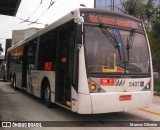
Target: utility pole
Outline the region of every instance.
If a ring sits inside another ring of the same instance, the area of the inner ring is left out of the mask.
[[[160,9],[157,9],[156,12],[156,17],[159,23],[160,17]]]
[[[112,4],[112,11],[114,11],[115,1],[113,0],[111,0]]]

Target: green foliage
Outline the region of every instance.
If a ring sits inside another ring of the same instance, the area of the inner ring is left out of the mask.
[[[154,71],[158,71],[160,73],[160,40],[160,21],[157,20],[155,16],[156,8],[158,7],[160,10],[160,5],[156,7],[155,6],[154,4],[155,0],[147,0],[149,1],[141,0],[121,0],[123,8],[124,8],[124,12],[128,14],[136,17],[142,20],[143,21],[146,28],[149,41],[151,48],[152,56]]]
[[[152,58],[154,71],[158,71],[160,75],[160,20],[158,21],[155,16],[156,10],[157,10],[156,8],[160,9],[160,5],[156,5],[153,3],[157,1],[155,0],[122,0],[121,1],[123,8],[124,13],[126,13],[133,16],[138,18],[142,20],[144,23],[147,33],[151,49],[152,54]]]
[[[160,23],[158,21],[154,21],[154,24],[152,30],[149,32],[147,32],[150,45],[152,54],[152,58],[154,70],[159,72],[160,74],[160,52],[159,54],[160,50]]]
[[[154,91],[155,91],[159,93],[160,91],[160,86],[158,85],[154,85]]]
[[[152,20],[155,16],[154,17],[155,13],[155,9],[156,7],[154,5],[154,0],[149,0],[146,2],[143,0],[121,0],[123,8],[124,8],[124,12],[135,17],[142,19],[146,25],[146,30],[150,30],[151,28],[151,22]]]
[[[122,5],[124,9],[124,11],[123,9],[124,13],[137,17],[138,17],[141,11],[140,11],[142,8],[142,1],[140,0],[123,0],[122,3]]]

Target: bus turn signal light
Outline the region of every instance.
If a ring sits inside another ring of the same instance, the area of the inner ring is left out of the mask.
[[[96,85],[92,84],[89,86],[90,90],[91,92],[92,90],[92,92],[96,90]]]
[[[92,80],[88,79],[88,84],[91,85],[93,83]]]

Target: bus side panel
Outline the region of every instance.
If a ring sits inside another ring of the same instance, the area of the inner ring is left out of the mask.
[[[82,46],[79,53],[79,73],[78,88],[79,97],[78,102],[78,113],[83,114],[92,114],[91,105],[91,98],[90,98],[88,85],[87,78],[86,70],[85,59],[84,51],[84,47],[82,44]]]
[[[72,86],[71,89],[71,98],[72,96],[71,101],[72,111],[75,112],[77,112],[78,106],[78,94],[74,88]]]
[[[11,67],[10,68],[10,73],[12,76],[11,78],[12,80],[13,83],[13,76],[17,77],[16,78],[16,87],[21,89],[22,87],[22,64],[13,63]]]
[[[45,77],[46,78],[50,81],[49,82],[51,89],[51,102],[55,102],[55,72],[53,71],[43,71],[35,70],[31,70],[31,77],[32,81],[31,82],[32,86],[33,87],[29,86],[28,79],[27,82],[28,86],[27,87],[27,91],[37,97],[41,98],[41,87],[42,81]]]
[[[78,88],[78,92],[81,93],[89,94],[89,91],[87,79],[86,68],[85,61],[84,50],[84,46],[82,46],[79,53],[79,77]]]
[[[22,87],[22,73],[20,72],[21,73],[16,73],[16,87],[21,89]]]
[[[81,114],[92,114],[92,108],[91,99],[90,95],[87,94],[83,94],[79,93],[78,107],[78,113]]]

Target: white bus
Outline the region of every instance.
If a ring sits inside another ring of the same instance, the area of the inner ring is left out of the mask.
[[[10,79],[13,87],[26,90],[29,93],[43,100],[48,108],[54,103],[67,109],[80,114],[91,114],[115,112],[126,111],[134,109],[139,109],[149,107],[152,101],[153,93],[153,74],[151,53],[147,36],[142,22],[138,19],[128,15],[120,13],[103,10],[93,9],[83,9],[85,8],[72,11],[62,18],[45,28],[22,41],[8,49],[8,62]]]

